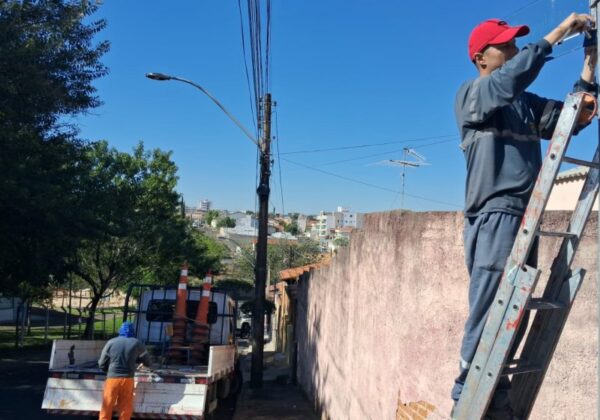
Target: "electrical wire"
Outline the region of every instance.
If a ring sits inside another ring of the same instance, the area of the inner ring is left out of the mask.
[[[552,60],[556,60],[556,59],[560,58],[577,51],[583,49],[583,46],[580,46],[573,48],[562,53],[554,56],[552,56]]]
[[[266,7],[267,22],[266,33],[266,43],[265,66],[265,85],[268,91],[270,91],[270,75],[271,57],[270,59],[271,53],[271,0],[267,0]]]
[[[516,15],[522,11],[540,2],[542,0],[534,0],[529,3],[515,10],[509,14],[504,16],[503,19],[505,20],[510,18]]]
[[[286,158],[280,158],[283,160],[292,164],[308,169],[324,174],[341,179],[373,188],[397,194],[401,192],[399,191],[362,181],[327,171],[314,167],[290,160]],[[462,206],[456,204],[433,199],[428,198],[411,194],[406,193],[403,195],[410,197],[426,201],[447,205],[458,208],[462,208]]]
[[[238,7],[240,19],[240,27],[242,47],[244,66],[249,96],[251,113],[254,117],[256,115],[255,104],[252,98],[252,90],[249,76],[247,60],[246,43],[244,32],[243,16],[241,6],[241,0],[238,0]],[[253,124],[257,138],[259,138],[258,127],[257,129],[256,119],[252,118]]]
[[[404,148],[391,150],[374,154],[367,155],[359,157],[339,160],[324,163],[320,166],[325,166],[349,162],[388,155],[392,153],[396,153],[404,151],[405,147]],[[455,142],[458,138],[456,135],[455,138],[451,139],[419,146],[410,146],[411,149],[420,148],[443,143]]]
[[[282,214],[286,215],[285,214],[285,210],[282,179],[281,162],[279,141],[278,124],[278,113],[276,110],[275,115],[275,126],[276,138],[275,136],[276,141],[277,155],[277,160],[279,175],[279,181],[281,192],[282,210]]]
[[[379,143],[361,144],[363,145],[346,146],[330,148],[315,149],[301,150],[298,151],[284,152],[280,154],[284,155],[327,152],[332,151],[348,150],[381,146],[386,145],[407,143],[411,142],[445,138],[457,138],[457,134],[447,135],[443,135],[409,139],[393,141]]]

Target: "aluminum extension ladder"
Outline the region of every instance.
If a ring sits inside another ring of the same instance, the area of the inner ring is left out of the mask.
[[[583,93],[568,95],[554,133],[505,269],[460,398],[454,410],[453,419],[462,420],[473,420],[483,418],[501,376],[512,375],[511,401],[515,416],[519,419],[525,419],[529,417],[574,300],[585,274],[583,269],[570,270],[583,231],[598,193],[599,177],[599,153],[597,148],[591,163],[566,157],[565,153],[577,122],[583,103]],[[566,232],[547,232],[540,230],[540,221],[562,161],[586,166],[590,169]],[[531,298],[541,271],[525,265],[532,246],[537,236],[563,237],[560,249],[552,264],[548,281],[541,298]],[[524,345],[519,359],[506,362],[522,319],[524,311],[536,311],[532,326],[523,339]]]

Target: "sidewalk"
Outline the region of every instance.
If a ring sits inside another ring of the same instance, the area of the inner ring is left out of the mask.
[[[289,384],[289,367],[282,363],[278,355],[265,345],[263,381],[263,386],[261,390],[250,389],[250,376],[251,354],[243,355],[241,362],[245,381],[237,402],[233,420],[316,420],[320,419],[314,412],[310,404],[305,398],[298,386]]]

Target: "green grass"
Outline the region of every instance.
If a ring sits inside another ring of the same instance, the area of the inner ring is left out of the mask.
[[[63,339],[63,326],[59,327],[49,327],[47,342],[44,341],[44,327],[31,327],[31,335],[24,337],[24,347],[38,347],[49,346],[53,339]],[[0,349],[3,350],[14,348],[15,340],[15,326],[0,326]]]
[[[18,354],[20,350],[50,348],[53,340],[66,338],[66,330],[63,325],[57,326],[49,326],[47,336],[45,336],[45,330],[44,326],[31,326],[31,333],[24,336],[23,343],[23,349],[15,349],[15,325],[10,326],[0,326],[0,352],[5,353],[13,353]],[[122,321],[122,308],[115,308],[110,310],[104,310],[106,313],[104,322],[102,313],[98,312],[96,318],[94,329],[94,338],[99,340],[111,338],[117,334]],[[70,339],[78,339],[85,329],[85,320],[79,325],[74,318],[71,327]],[[79,315],[79,312],[73,312],[73,315]]]

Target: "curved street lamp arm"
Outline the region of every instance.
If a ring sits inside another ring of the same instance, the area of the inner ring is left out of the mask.
[[[151,72],[144,75],[151,80],[163,81],[170,80],[174,80],[186,83],[196,88],[206,95],[240,128],[252,142],[262,150],[259,142],[253,136],[231,113],[211,94],[205,89],[201,86],[190,80],[179,77],[161,73]]]
[[[190,80],[174,76],[170,76],[170,79],[180,81],[191,85],[198,89],[207,96],[228,116],[246,135],[255,145],[260,147],[259,143],[245,127],[224,107],[214,96],[201,86]]]

